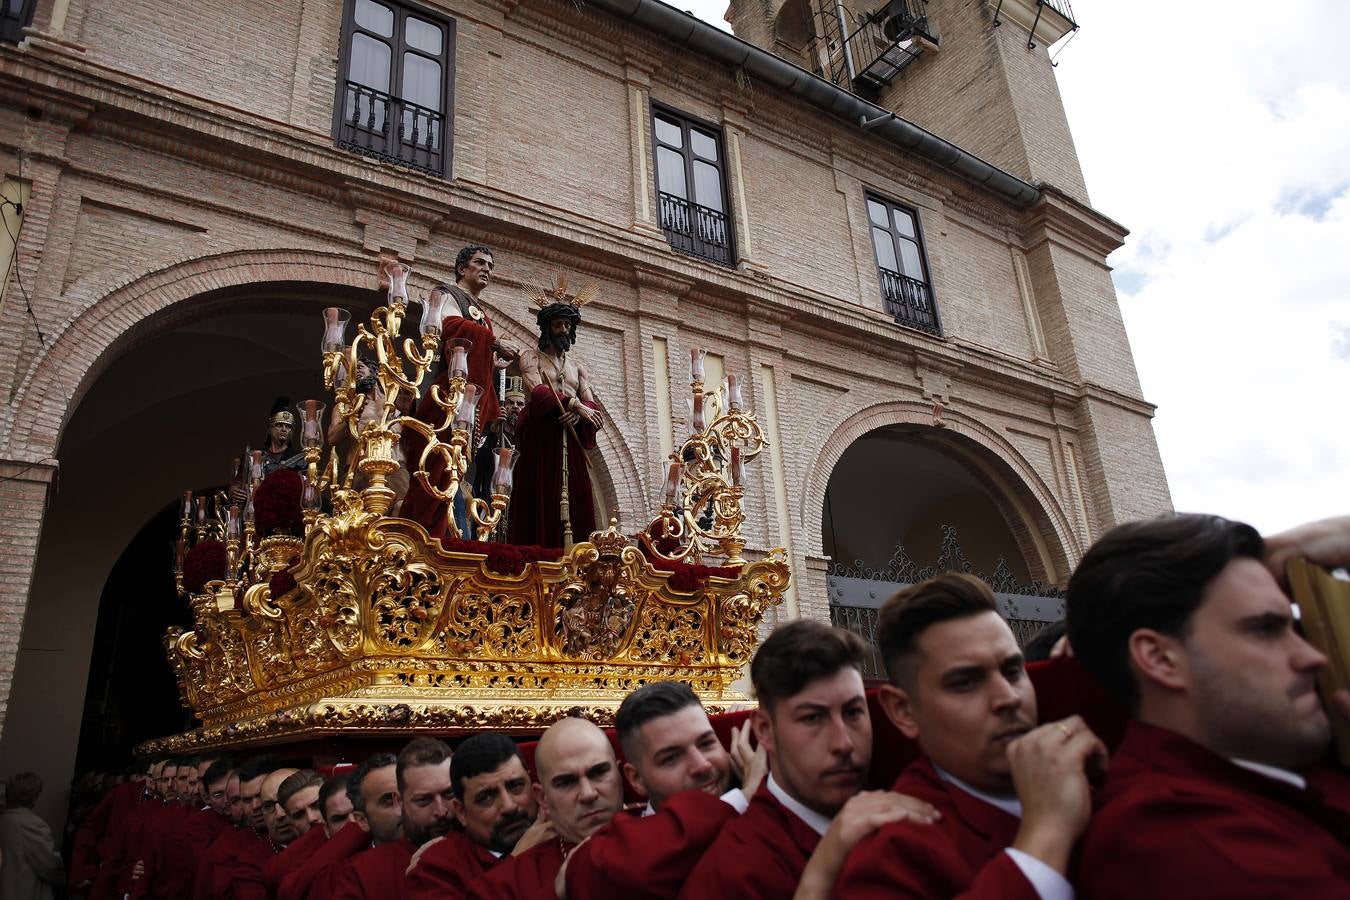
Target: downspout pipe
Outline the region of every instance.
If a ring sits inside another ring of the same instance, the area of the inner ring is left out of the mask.
[[[731,67],[743,69],[750,77],[792,95],[825,112],[844,119],[856,127],[863,127],[896,145],[917,154],[1021,207],[1033,205],[1042,195],[1035,186],[983,160],[956,145],[785,60],[658,0],[586,0],[586,5],[602,9],[620,18],[655,32],[678,44]]]

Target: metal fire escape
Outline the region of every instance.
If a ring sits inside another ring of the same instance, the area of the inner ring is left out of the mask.
[[[927,0],[890,0],[874,11],[858,17],[851,15],[840,0],[835,0],[833,15],[826,6],[822,20],[823,34],[828,52],[829,77],[834,84],[862,95],[874,96],[897,77],[901,71],[922,53],[924,45],[935,47],[939,40],[930,27],[927,15]]]

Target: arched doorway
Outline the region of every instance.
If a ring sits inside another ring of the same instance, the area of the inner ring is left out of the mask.
[[[1031,520],[1015,496],[1017,487],[979,444],[938,427],[900,424],[880,427],[865,433],[848,444],[831,472],[825,491],[821,523],[822,549],[831,562],[827,575],[831,620],[872,640],[877,608],[899,587],[947,570],[968,571],[987,581],[999,596],[1001,609],[1022,640],[1063,615],[1057,587],[1043,583],[1050,568],[1044,553],[1043,523]],[[884,677],[879,659],[871,660],[868,676]]]

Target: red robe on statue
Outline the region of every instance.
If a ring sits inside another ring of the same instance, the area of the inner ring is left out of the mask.
[[[680,900],[740,900],[744,898],[791,898],[810,857],[822,838],[813,828],[784,806],[762,785],[752,799],[746,812],[723,827],[711,847],[702,857],[681,890]]]
[[[534,388],[524,409],[519,413],[516,430],[518,456],[514,471],[514,488],[508,510],[508,542],[517,545],[537,545],[550,548],[563,547],[563,532],[559,507],[562,479],[562,441],[566,433],[568,448],[570,518],[574,542],[586,541],[596,528],[592,488],[585,451],[596,448],[596,428],[583,418],[572,426],[580,442],[561,423],[560,395],[548,386],[540,384]],[[599,409],[598,403],[586,402],[587,407]]]
[[[451,343],[460,338],[473,342],[468,352],[467,381],[480,387],[477,411],[477,433],[500,416],[500,409],[494,379],[493,331],[486,318],[482,323],[463,317],[447,317],[442,324],[443,369],[432,384],[438,385],[443,396],[448,392]],[[427,442],[410,429],[403,429],[401,444],[410,478],[410,486],[400,510],[400,517],[413,520],[423,525],[434,540],[448,534],[449,504],[437,498],[424,488],[414,474]],[[419,401],[413,416],[435,428],[443,422],[445,414],[432,398],[430,386]],[[428,460],[428,477],[441,491],[449,487],[444,464],[438,456]],[[448,430],[441,439],[448,440]]]
[[[409,840],[401,838],[395,841],[374,847],[351,858],[342,868],[331,896],[333,900],[407,900],[407,880],[405,874],[415,849]]]
[[[470,884],[467,895],[468,900],[556,900],[555,879],[572,845],[564,845],[560,838],[546,841],[531,848],[519,856],[505,858],[500,865]]]
[[[409,900],[461,900],[473,884],[502,861],[486,848],[459,832],[452,832],[426,849],[407,875]]]
[[[895,897],[978,900],[1038,900],[1038,893],[1011,855],[1004,851],[1014,840],[1021,823],[1017,817],[972,795],[940,777],[925,756],[906,767],[892,790],[929,802],[940,811],[941,817],[934,825],[904,821],[887,824],[854,847],[840,873],[831,896],[843,900],[863,900]]]
[[[336,888],[337,877],[345,867],[347,860],[369,848],[369,835],[353,822],[348,822],[299,866],[283,876],[276,892],[277,900],[330,900]]]
[[[725,825],[737,818],[737,810],[724,800],[696,790],[689,790],[669,797],[654,815],[643,817],[620,815],[578,847],[569,861],[566,875],[567,893],[570,898],[616,897],[626,900],[660,900],[676,898],[689,875]]]
[[[1109,775],[1081,845],[1076,884],[1084,900],[1143,897],[1158,900],[1197,897],[1250,898],[1350,898],[1350,777],[1325,767],[1302,773],[1309,786],[1301,788],[1241,767],[1174,732],[1133,721],[1111,760]]]

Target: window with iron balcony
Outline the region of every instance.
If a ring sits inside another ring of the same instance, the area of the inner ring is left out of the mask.
[[[867,194],[866,200],[871,238],[878,267],[881,292],[885,309],[899,324],[941,336],[941,327],[934,299],[917,211],[873,194]]]
[[[414,7],[384,0],[345,0],[341,61],[334,118],[334,138],[339,149],[437,175],[449,172],[453,83],[454,22]]]
[[[724,265],[734,266],[733,227],[728,210],[722,130],[653,103],[652,126],[659,222],[673,249]]]
[[[23,31],[31,22],[38,0],[0,0],[0,42],[19,43],[23,38]]]

